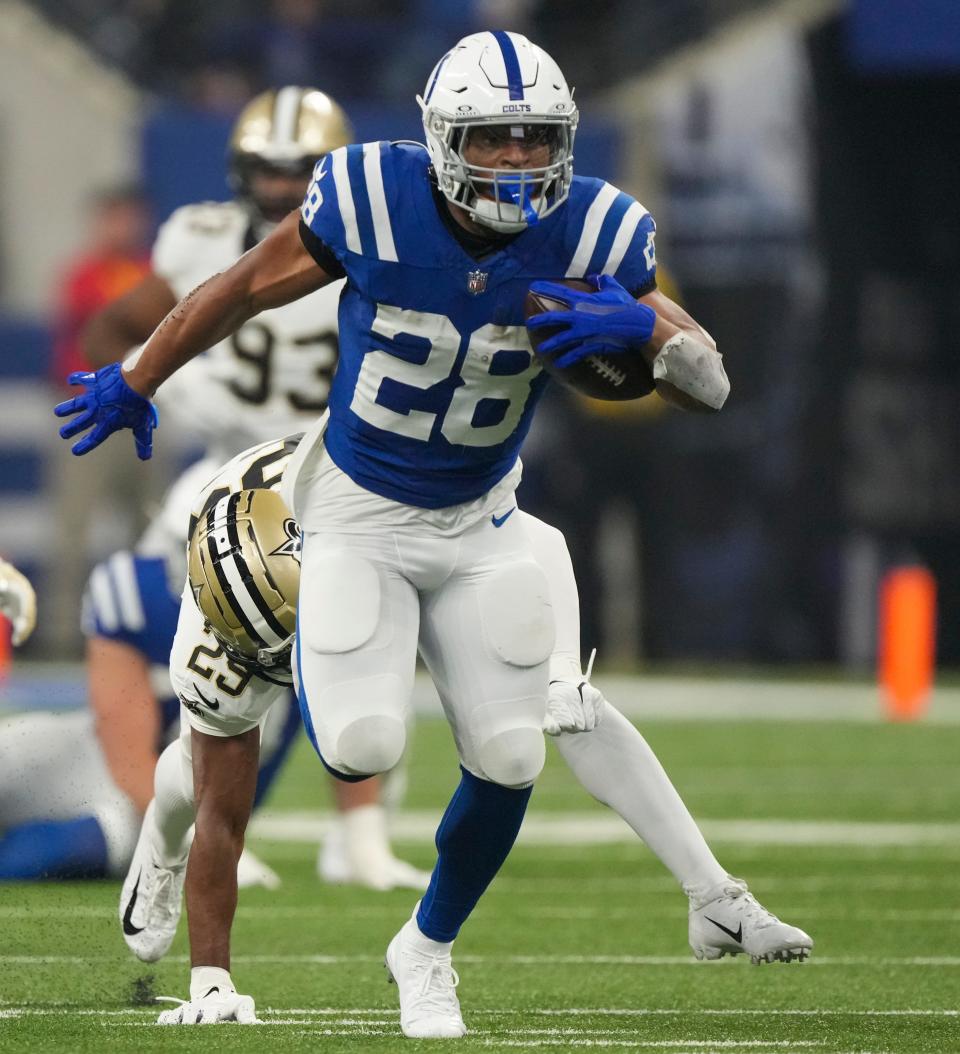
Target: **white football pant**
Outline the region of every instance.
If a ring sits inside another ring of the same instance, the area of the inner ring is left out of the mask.
[[[534,559],[511,494],[501,509],[453,533],[436,524],[436,514],[426,514],[422,523],[375,529],[351,525],[347,530],[306,533],[304,538],[295,675],[299,687],[308,733],[327,767],[346,775],[368,775],[392,769],[403,755],[418,644],[438,691],[464,767],[476,776],[511,788],[532,784],[542,768],[545,754],[542,731],[547,685],[547,662],[554,644],[554,627],[547,580]]]

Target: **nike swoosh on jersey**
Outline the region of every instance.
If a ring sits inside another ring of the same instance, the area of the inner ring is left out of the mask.
[[[495,528],[501,527],[517,508],[515,506],[502,516],[498,517],[494,514],[491,518],[491,522]]]
[[[142,868],[136,883],[133,889],[132,894],[125,911],[122,923],[124,933],[129,936],[138,935],[145,927],[138,928],[132,925],[132,914],[137,900],[139,883],[142,876]]]

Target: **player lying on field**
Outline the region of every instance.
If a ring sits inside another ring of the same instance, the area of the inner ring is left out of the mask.
[[[0,722],[0,881],[121,877],[127,874],[145,810],[153,796],[154,771],[160,751],[178,735],[180,705],[169,681],[169,658],[180,606],[180,592],[186,572],[185,551],[191,501],[217,468],[208,460],[188,470],[164,500],[162,509],[133,552],[117,552],[93,570],[84,598],[82,623],[87,640],[87,677],[89,706],[70,712],[28,712]],[[331,780],[338,812],[317,856],[317,874],[327,882],[357,884],[373,889],[426,888],[429,875],[394,857],[390,848],[384,807],[379,802],[379,779],[355,785]],[[268,793],[302,727],[296,697],[288,691],[279,696],[263,729],[255,803],[259,804]],[[239,860],[238,885],[278,885],[278,876],[246,850]],[[10,581],[8,609],[24,625],[33,608],[14,606],[16,578],[0,570],[0,581]]]
[[[273,487],[295,446],[290,440],[260,445],[234,459],[203,489],[192,512],[188,584],[184,590],[171,660],[171,677],[184,707],[179,740],[168,747],[156,768],[156,790],[121,897],[119,913],[127,944],[139,958],[152,962],[167,952],[177,928],[185,869],[192,965],[189,1003],[160,1015],[165,1023],[254,1019],[253,1000],[237,994],[229,972],[230,932],[237,896],[231,863],[239,857],[255,791],[262,727],[291,681],[290,654],[295,647],[296,603],[300,566],[300,531],[281,499],[270,488],[240,489],[270,466]],[[643,737],[582,675],[579,660],[579,597],[562,533],[519,509],[516,514],[550,583],[558,630],[545,726],[582,785],[621,814],[673,873],[690,899],[689,942],[698,959],[747,952],[755,962],[806,958],[813,943],[803,931],[780,922],[719,865]],[[191,847],[187,834],[195,819],[196,833]],[[270,642],[267,647],[256,645],[256,634]]]

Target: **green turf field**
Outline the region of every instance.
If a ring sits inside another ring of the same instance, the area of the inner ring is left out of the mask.
[[[714,845],[725,866],[746,878],[765,905],[813,934],[817,947],[810,963],[753,967],[743,959],[697,964],[686,946],[686,901],[658,862],[636,842],[520,844],[456,943],[461,999],[470,1036],[453,1044],[462,1051],[530,1049],[690,1052],[960,1052],[960,901],[956,872],[960,859],[960,726],[659,720],[645,723],[646,734],[704,827],[731,840]],[[252,847],[283,875],[281,890],[244,892],[234,934],[234,980],[256,998],[263,1026],[173,1030],[153,1027],[158,1007],[145,1005],[153,993],[185,996],[188,977],[184,925],[168,960],[147,969],[126,954],[115,915],[118,886],[108,883],[0,888],[0,1051],[287,1051],[410,1051],[437,1046],[400,1037],[395,990],[384,981],[382,951],[413,905],[413,896],[321,887],[313,877],[314,847],[287,831],[285,841],[256,838]],[[444,723],[425,719],[414,742],[406,808],[427,818],[442,807],[457,778]],[[328,795],[319,767],[303,744],[258,828],[271,833],[289,811],[325,809]],[[605,822],[554,753],[534,796],[529,819],[541,824],[568,812]],[[422,839],[397,846],[411,860],[429,867],[431,846]],[[728,823],[735,820],[758,820],[755,836]]]

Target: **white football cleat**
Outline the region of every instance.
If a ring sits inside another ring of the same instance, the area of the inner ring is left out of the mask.
[[[749,954],[752,963],[805,961],[813,949],[813,940],[802,930],[784,923],[762,906],[752,895],[743,881],[731,878],[707,892],[695,902],[691,900],[689,919],[689,943],[697,959],[716,960],[726,955]]]
[[[317,874],[326,883],[340,885],[355,885],[380,891],[405,888],[423,892],[429,884],[430,873],[418,869],[393,855],[388,838],[385,811],[380,805],[365,805],[338,813],[324,839],[317,856]]]
[[[459,978],[453,967],[449,952],[432,954],[417,947],[425,941],[414,920],[410,919],[391,941],[386,951],[385,962],[389,980],[397,984],[400,1000],[402,1033],[409,1038],[459,1038],[466,1034],[467,1029],[463,1021],[456,992]]]
[[[187,861],[177,867],[167,868],[160,866],[153,848],[152,841],[154,801],[151,801],[146,811],[137,844],[130,867],[122,887],[118,914],[125,942],[136,957],[145,962],[155,962],[166,954],[175,936],[182,906],[182,894]]]
[[[247,849],[244,849],[239,858],[237,868],[237,881],[239,890],[258,886],[270,890],[275,890],[281,886],[281,880],[275,871]]]

